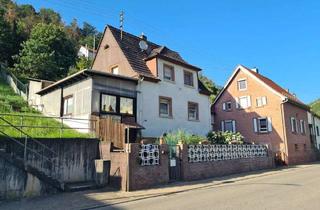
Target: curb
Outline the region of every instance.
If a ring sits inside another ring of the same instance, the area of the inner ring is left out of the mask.
[[[283,173],[287,173],[296,170],[313,167],[311,166],[318,163],[313,163],[313,164],[294,166],[288,166],[266,170],[260,170],[261,174],[250,174],[255,172],[250,172],[230,175],[228,176],[220,177],[218,178],[223,180],[216,181],[211,179],[200,180],[203,181],[207,180],[210,182],[206,184],[198,183],[194,183],[195,185],[199,185],[201,186],[188,187],[184,189],[165,192],[151,194],[140,194],[142,195],[120,197],[112,199],[112,200],[130,199],[128,200],[127,200],[101,205],[92,206],[84,208],[81,208],[81,210],[85,210],[96,209],[115,205],[120,204],[132,202],[147,199],[161,196],[165,196],[187,192],[193,190],[207,189],[210,188],[230,184],[237,182],[249,180],[262,177],[270,176]],[[185,187],[183,185],[175,186],[173,184],[169,184],[161,187],[168,187],[169,189],[173,187],[181,188]],[[242,178],[231,178],[237,175],[246,175]],[[160,189],[162,188],[153,188],[155,189],[150,189],[150,191]],[[187,183],[193,183],[191,182],[180,182],[180,184]],[[255,171],[256,173],[260,171]],[[197,182],[196,180],[192,182]],[[135,198],[131,200],[130,198]]]

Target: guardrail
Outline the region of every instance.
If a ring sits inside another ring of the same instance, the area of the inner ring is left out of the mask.
[[[25,100],[27,100],[28,94],[28,85],[23,83],[13,74],[8,71],[6,66],[4,64],[0,63],[0,77],[4,79],[12,88],[15,92],[16,93],[20,95]]]
[[[37,115],[27,115],[4,113],[0,113],[0,117],[4,120],[11,123],[10,124],[6,123],[0,123],[0,129],[3,128],[3,129],[7,128],[9,129],[14,126],[20,129],[16,130],[20,135],[20,137],[23,137],[25,132],[26,133],[34,138],[39,138],[43,137],[48,138],[64,138],[65,131],[77,131],[72,133],[73,136],[69,136],[67,137],[78,138],[87,135],[87,137],[97,137],[95,132],[96,128],[96,120],[94,119],[73,118],[65,117],[57,117]],[[36,134],[38,133],[49,133],[45,136]],[[76,135],[78,131],[78,136]],[[49,136],[50,134],[54,136]]]

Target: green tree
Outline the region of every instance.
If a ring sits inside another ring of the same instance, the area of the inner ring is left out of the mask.
[[[217,95],[221,89],[221,88],[216,85],[215,84],[212,80],[205,76],[201,74],[199,74],[199,77],[200,81],[213,93],[210,95],[210,99],[211,103],[213,103]]]
[[[93,60],[88,58],[83,57],[85,56],[80,56],[82,57],[77,58],[76,65],[71,68],[70,69],[68,73],[68,75],[71,75],[81,70],[88,69],[91,67]]]
[[[0,50],[1,48],[0,55],[0,62],[11,63],[12,57],[11,59],[13,44],[14,46],[14,41],[12,35],[11,27],[10,27],[9,23],[6,22],[3,16],[0,16]]]
[[[51,23],[58,25],[62,24],[61,23],[61,18],[60,14],[55,12],[54,10],[45,8],[41,8],[39,14],[38,14],[40,19],[42,23],[50,24]]]
[[[81,33],[83,37],[95,35],[97,32],[96,28],[90,24],[86,22],[83,22],[83,26],[81,30]]]
[[[22,44],[22,50],[20,50],[19,55],[15,57],[17,62],[14,66],[14,71],[18,76],[25,77],[32,77],[42,79],[53,80],[57,80],[62,78],[66,76],[68,72],[70,66],[75,63],[76,53],[75,47],[73,43],[66,34],[63,27],[52,24],[46,24],[40,23],[35,26],[32,30],[30,38]]]

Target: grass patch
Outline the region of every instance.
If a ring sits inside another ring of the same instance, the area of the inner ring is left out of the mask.
[[[23,117],[17,116],[4,115],[0,115],[2,117],[7,120],[14,125],[20,128],[19,126],[31,126],[50,127],[48,128],[33,128],[25,127],[21,129],[30,136],[34,138],[60,138],[58,137],[67,138],[88,138],[93,137],[89,134],[86,134],[78,132],[61,123],[55,119],[51,118],[46,118],[39,112],[32,108],[28,106],[27,102],[23,100],[20,96],[14,93],[10,86],[0,79],[0,114],[28,115]],[[7,125],[4,121],[0,120],[0,129],[8,135],[14,137],[18,137],[25,136],[17,130],[11,127],[2,127],[1,125]],[[62,131],[60,131],[60,127],[63,127]]]

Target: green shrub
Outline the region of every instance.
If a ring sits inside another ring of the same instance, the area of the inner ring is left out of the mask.
[[[235,133],[228,131],[224,132],[218,131],[219,132],[212,131],[207,134],[207,139],[213,144],[243,144],[244,142],[244,138],[239,132]]]
[[[197,135],[193,135],[181,129],[180,129],[175,132],[171,132],[166,134],[164,137],[165,143],[171,145],[175,145],[179,143],[188,144],[198,144],[204,140],[206,140],[207,139],[203,136]]]

